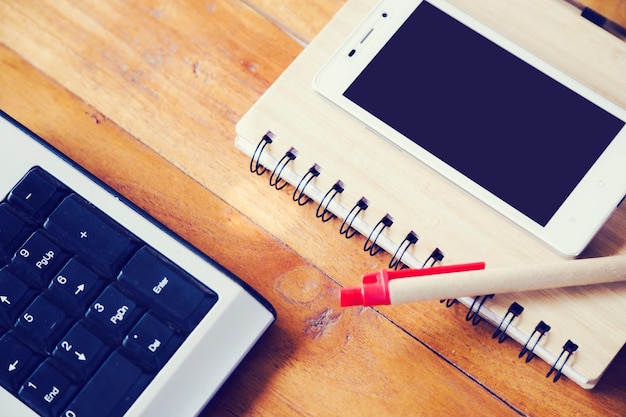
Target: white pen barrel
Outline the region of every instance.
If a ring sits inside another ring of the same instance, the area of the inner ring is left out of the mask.
[[[447,299],[463,297],[564,287],[619,281],[626,280],[626,256],[611,256],[601,258],[570,260],[553,263],[490,269],[453,273],[430,275],[420,277],[395,279],[388,281],[391,304],[398,304],[417,301]]]

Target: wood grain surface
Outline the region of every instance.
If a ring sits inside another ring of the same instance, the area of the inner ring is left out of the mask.
[[[284,415],[323,416],[355,415],[614,416],[626,415],[626,352],[621,352],[596,389],[586,392],[565,378],[555,384],[542,376],[548,371],[545,362],[517,360],[518,344],[491,341],[491,325],[467,325],[461,305],[448,308],[436,301],[398,309],[339,309],[337,305],[338,278],[381,267],[387,260],[355,250],[364,241],[339,239],[336,221],[321,226],[312,206],[298,207],[286,189],[279,193],[267,186],[266,180],[249,174],[247,158],[233,147],[234,125],[344,3],[338,0],[228,0],[173,2],[164,1],[0,1],[0,107],[257,289],[277,308],[278,320],[201,416]],[[411,328],[398,324],[394,317],[411,317]],[[624,2],[614,1],[617,14],[623,17]],[[296,236],[299,243],[287,245],[285,236]]]

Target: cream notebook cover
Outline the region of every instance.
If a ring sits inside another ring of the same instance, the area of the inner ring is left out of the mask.
[[[355,250],[364,249],[374,254],[380,249],[389,253],[390,266],[419,268],[437,261],[438,249],[445,253],[444,264],[483,260],[491,267],[536,263],[561,259],[558,255],[524,231],[414,159],[363,127],[360,123],[319,96],[312,88],[313,78],[323,64],[375,4],[376,0],[350,0],[239,122],[235,145],[250,158],[250,170],[263,174],[277,189],[290,183],[296,201],[302,204],[313,201],[318,207],[317,213],[323,220],[335,215],[343,220],[341,232],[350,234],[356,231],[366,237],[365,247],[355,246]],[[545,361],[551,378],[565,375],[583,387],[592,389],[626,340],[626,316],[622,313],[626,300],[626,283],[579,288],[464,298],[458,300],[468,306],[468,319],[476,322],[484,318],[495,325],[496,333],[506,329],[506,335],[526,347],[525,358],[531,353]],[[495,0],[468,1],[456,0],[451,2],[553,65],[604,95],[622,107],[626,107],[626,78],[619,69],[626,61],[626,44],[581,18],[575,9],[560,1],[502,3]],[[582,256],[604,256],[626,251],[626,206],[621,206]],[[551,328],[542,338],[542,323]],[[319,227],[331,227],[321,221]]]

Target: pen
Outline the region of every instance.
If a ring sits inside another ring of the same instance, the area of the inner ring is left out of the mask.
[[[549,263],[501,268],[486,269],[483,262],[418,269],[409,269],[394,271],[384,270],[364,275],[361,286],[341,289],[340,294],[341,307],[360,305],[366,306],[399,304],[418,301],[452,299],[461,297],[556,288],[622,281],[626,281],[626,255],[620,255]]]

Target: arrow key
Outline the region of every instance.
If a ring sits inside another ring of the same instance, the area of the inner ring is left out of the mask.
[[[60,341],[53,352],[52,356],[55,361],[62,362],[62,367],[75,381],[83,381],[91,375],[100,364],[107,354],[109,350],[102,340],[90,331],[79,321]]]
[[[59,305],[63,305],[69,313],[74,312],[78,315],[82,315],[96,296],[102,289],[105,283],[92,271],[74,258],[72,258],[52,280],[49,286],[48,294],[59,301]]]
[[[71,399],[77,388],[61,371],[52,366],[49,360],[46,360],[29,376],[20,389],[18,393],[19,398],[36,411],[41,417],[51,417],[59,415],[62,407]]]
[[[19,387],[41,359],[36,355],[26,346],[13,337],[10,332],[0,338],[0,385],[12,392],[16,394]]]
[[[18,314],[22,311],[27,304],[33,299],[35,294],[29,290],[28,286],[8,271],[6,267],[0,270],[0,330],[6,329],[12,325],[16,319]]]

